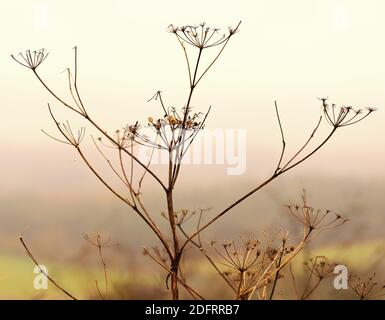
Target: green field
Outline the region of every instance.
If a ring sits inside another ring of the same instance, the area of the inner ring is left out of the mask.
[[[26,256],[1,255],[0,260],[0,299],[67,299],[64,295],[50,283],[47,290],[36,290],[33,286],[34,275],[33,270],[33,262]],[[324,247],[312,250],[311,256],[325,255],[333,262],[344,264],[353,272],[365,274],[373,271],[377,271],[379,278],[383,279],[385,275],[381,272],[384,266],[385,243],[380,240],[352,245]],[[102,269],[98,266],[91,268],[72,265],[59,265],[52,263],[46,263],[50,274],[61,285],[78,298],[83,299],[98,296],[95,284],[95,279],[99,281],[101,289],[104,290]],[[115,284],[123,282],[126,291],[123,296],[127,298],[140,298],[142,293],[146,298],[149,290],[156,295],[156,290],[164,284],[160,281],[161,277],[157,274],[150,273],[144,274],[131,274],[127,271],[123,273],[116,270],[109,270],[110,292],[115,290]],[[200,274],[199,279],[207,278],[212,281],[216,279],[211,268],[202,260],[186,265],[191,269]],[[302,263],[309,253],[305,252],[296,257],[295,270],[300,272]],[[136,294],[130,294],[128,290],[135,290]]]

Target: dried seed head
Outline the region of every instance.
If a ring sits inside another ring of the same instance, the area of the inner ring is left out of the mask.
[[[241,22],[240,21],[236,27],[229,27],[227,34],[218,35],[219,28],[211,28],[206,26],[206,23],[201,23],[197,26],[193,25],[187,25],[179,27],[173,25],[169,25],[168,30],[171,33],[175,34],[182,45],[187,44],[200,49],[203,49],[216,46],[223,44],[233,35],[239,31],[239,27]]]
[[[14,55],[11,55],[12,59],[14,60],[21,65],[30,69],[34,71],[37,67],[41,65],[47,57],[49,52],[45,51],[47,50],[43,48],[38,50],[32,51],[28,50],[24,53],[20,52],[18,56],[21,58],[17,59]]]
[[[377,109],[371,107],[366,109],[366,113],[364,113],[364,109],[359,109],[355,110],[352,106],[341,106],[338,111],[335,104],[333,104],[331,109],[326,102],[327,98],[319,98],[322,102],[322,107],[326,120],[330,124],[335,128],[337,128],[355,124],[361,121]]]
[[[318,230],[334,228],[339,226],[343,224],[349,220],[344,218],[340,214],[334,213],[330,210],[315,209],[306,204],[306,200],[307,199],[303,198],[303,206],[296,205],[298,204],[286,206],[291,214],[310,232],[316,229]]]

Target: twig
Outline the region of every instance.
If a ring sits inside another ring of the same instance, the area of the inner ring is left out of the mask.
[[[185,287],[187,291],[191,294],[194,299],[196,299],[195,295],[200,298],[200,299],[205,300],[203,296],[198,293],[183,281],[180,277],[176,276],[179,283],[181,283],[183,287]],[[145,249],[144,249],[146,254],[147,254],[157,263],[163,268],[170,274],[174,274],[174,275],[176,274],[172,271],[149,252],[149,250]]]
[[[34,263],[39,269],[42,274],[55,286],[66,295],[70,298],[74,300],[78,300],[77,299],[60,285],[40,267],[40,265],[27,246],[22,236],[20,236],[19,239],[25,249],[27,254]]]
[[[280,156],[278,163],[276,167],[275,173],[276,173],[280,170],[281,162],[282,162],[285,151],[286,145],[283,128],[282,125],[278,109],[277,103],[276,101],[274,102],[276,114],[278,122],[282,140],[282,148]]]

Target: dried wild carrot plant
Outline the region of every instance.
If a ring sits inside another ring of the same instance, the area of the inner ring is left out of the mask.
[[[286,142],[282,123],[276,101],[274,105],[282,140],[282,146],[279,160],[268,177],[245,194],[232,201],[223,209],[212,215],[203,224],[202,213],[197,211],[193,214],[186,209],[175,209],[174,195],[182,167],[182,160],[198,134],[205,126],[212,106],[206,108],[205,112],[192,112],[191,104],[196,88],[223,53],[227,45],[240,28],[241,21],[235,27],[231,27],[223,34],[220,29],[208,27],[204,22],[198,25],[169,26],[169,32],[174,35],[183,52],[187,68],[188,89],[184,106],[180,108],[171,107],[164,101],[162,93],[159,89],[151,99],[159,103],[160,115],[151,115],[143,123],[131,118],[128,125],[112,133],[105,130],[102,125],[95,121],[80,94],[78,86],[78,49],[74,46],[74,67],[67,70],[69,92],[73,101],[69,102],[57,94],[43,78],[38,70],[41,64],[47,60],[48,52],[44,49],[33,51],[28,50],[16,56],[10,55],[18,64],[28,69],[57,102],[85,120],[100,136],[92,140],[98,151],[118,180],[123,184],[125,191],[120,191],[107,181],[103,174],[89,159],[82,146],[85,138],[85,128],[73,129],[69,121],[59,122],[54,113],[52,104],[48,104],[48,111],[61,137],[45,133],[55,140],[74,147],[85,164],[101,183],[131,210],[139,216],[147,227],[159,240],[161,248],[145,249],[145,253],[167,272],[167,279],[171,280],[171,293],[173,299],[178,299],[180,285],[194,298],[204,298],[189,285],[183,277],[180,262],[185,250],[189,244],[196,246],[209,260],[211,264],[236,293],[236,298],[250,298],[256,290],[261,298],[273,297],[275,285],[280,277],[280,271],[303,247],[314,230],[322,230],[341,224],[346,221],[330,212],[319,212],[306,206],[301,207],[289,206],[289,210],[304,226],[304,235],[302,241],[291,250],[285,240],[273,251],[259,250],[255,241],[244,243],[242,249],[235,248],[234,242],[227,245],[222,249],[235,250],[235,256],[223,256],[229,267],[238,268],[238,279],[236,283],[221,271],[202,246],[201,234],[216,221],[252,195],[286,172],[294,168],[312,156],[326,144],[338,129],[359,123],[373,112],[374,108],[356,110],[351,107],[337,107],[333,104],[329,106],[325,97],[321,99],[324,116],[319,118],[309,137],[292,156],[286,156]],[[142,197],[142,183],[146,176],[163,191],[167,211],[162,214],[168,220],[168,229],[161,228],[156,221],[161,212],[150,212]],[[168,155],[168,162],[165,180],[152,169],[152,156],[147,163],[141,160],[136,151],[137,146],[149,148],[151,155],[157,148]],[[317,132],[323,118],[332,126],[329,134],[312,149],[305,151]],[[114,165],[104,151],[106,147],[114,149],[118,165]],[[204,64],[202,59],[207,50],[216,52],[208,63]],[[197,228],[192,229],[185,227],[185,221],[197,219]],[[268,296],[267,283],[272,283],[273,288]],[[261,269],[256,273],[250,270],[256,265]],[[150,134],[144,133],[145,129],[150,130]]]

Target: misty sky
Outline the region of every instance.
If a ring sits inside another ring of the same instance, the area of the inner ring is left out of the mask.
[[[167,104],[182,107],[186,100],[188,82],[183,54],[174,36],[166,32],[168,24],[195,24],[204,21],[214,26],[226,28],[242,20],[240,31],[231,41],[220,60],[200,84],[192,103],[193,107],[205,111],[210,104],[214,107],[206,126],[213,128],[241,128],[247,130],[248,172],[254,174],[260,169],[266,174],[279,155],[280,138],[273,107],[274,100],[278,100],[291,152],[304,141],[315,125],[322,108],[316,97],[329,96],[333,103],[362,107],[381,107],[378,112],[360,124],[340,131],[333,141],[318,155],[300,170],[322,172],[345,175],[377,176],[383,174],[382,165],[385,158],[384,126],[385,84],[385,45],[383,40],[385,3],[379,0],[359,1],[303,0],[283,1],[194,1],[187,5],[177,1],[16,1],[0,3],[1,50],[0,55],[0,103],[2,123],[0,127],[0,175],[6,178],[7,187],[22,188],[27,177],[31,182],[45,172],[64,176],[73,174],[71,168],[77,158],[75,153],[53,142],[40,132],[41,127],[55,133],[46,108],[47,102],[52,103],[62,120],[77,118],[61,111],[62,107],[47,94],[29,71],[13,62],[9,55],[26,49],[47,48],[51,54],[39,69],[40,74],[61,94],[66,95],[67,84],[64,69],[73,65],[73,46],[79,47],[79,85],[89,112],[110,131],[138,120],[145,121],[149,115],[159,115],[158,107],[145,101],[158,90],[162,90]],[[324,122],[319,138],[330,130]]]

